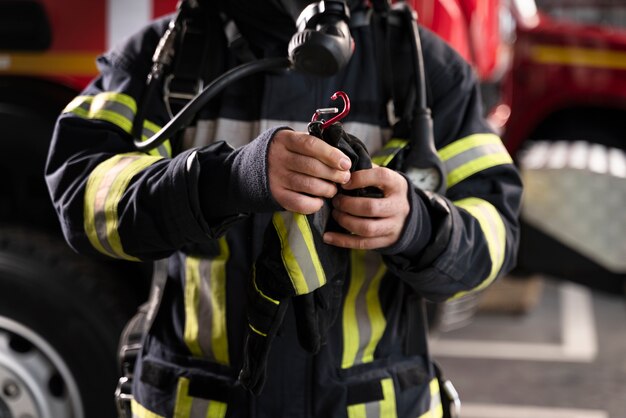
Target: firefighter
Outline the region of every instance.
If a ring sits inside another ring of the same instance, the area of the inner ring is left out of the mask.
[[[167,282],[134,371],[132,413],[134,417],[407,417],[442,416],[442,392],[427,350],[425,319],[420,306],[423,300],[442,301],[481,290],[512,268],[516,253],[521,182],[504,145],[484,122],[477,82],[471,69],[448,45],[426,30],[420,30],[436,147],[445,172],[446,193],[425,192],[401,171],[390,168],[387,156],[398,154],[398,143],[391,140],[384,81],[372,23],[364,20],[350,28],[355,48],[349,63],[334,76],[318,77],[291,70],[258,74],[232,84],[197,114],[192,126],[149,152],[138,152],[133,144],[133,123],[141,112],[141,133],[148,138],[171,120],[167,94],[145,99],[146,74],[151,70],[153,54],[170,20],[155,22],[97,60],[100,74],[62,113],[57,122],[46,166],[46,181],[68,243],[78,252],[137,262],[168,259]],[[285,56],[296,26],[281,1],[226,0],[210,3],[206,26],[207,43],[199,43],[208,59],[201,65],[205,75],[221,73],[241,62],[224,33],[224,17],[235,23],[251,54],[257,57]],[[314,259],[321,254],[322,276],[327,266],[323,252],[336,248],[350,267],[341,276],[337,309],[327,320],[319,344],[312,350],[302,346],[297,305],[282,302],[328,288],[329,282],[276,299],[270,291],[286,284],[266,269],[258,273],[271,241],[286,250]],[[306,131],[311,112],[338,90],[349,92],[352,106],[340,136],[359,139],[377,164],[357,171],[347,149],[334,147]],[[307,222],[329,203],[338,229],[307,238],[305,227],[285,249],[275,223],[299,218]],[[271,335],[254,328],[250,288],[256,297],[285,308],[279,320],[272,315]],[[367,15],[370,2],[351,1],[352,16]],[[349,191],[372,187],[383,193],[381,197],[356,196]],[[261,346],[249,344],[255,338],[262,340]]]

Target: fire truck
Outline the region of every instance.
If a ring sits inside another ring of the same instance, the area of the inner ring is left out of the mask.
[[[54,123],[61,110],[96,74],[95,59],[100,53],[119,42],[152,19],[175,10],[175,0],[92,0],[0,0],[0,138],[4,150],[0,170],[4,187],[0,188],[0,417],[101,418],[114,416],[113,393],[118,376],[117,343],[121,330],[148,294],[150,267],[143,264],[98,260],[74,254],[64,242],[43,181],[44,163]],[[547,149],[556,144],[569,151],[568,143],[599,144],[607,155],[619,155],[611,150],[624,150],[620,130],[626,105],[626,36],[620,30],[586,22],[572,23],[564,16],[573,9],[557,10],[549,4],[544,5],[553,15],[544,14],[532,0],[414,0],[421,23],[439,34],[473,65],[483,83],[489,119],[503,137],[531,184],[542,184],[554,168],[545,165]],[[525,203],[527,220],[520,258],[520,276],[540,270],[555,274],[573,273],[532,253],[537,247],[568,254],[571,266],[583,265],[585,272],[602,272],[602,283],[622,283],[624,272],[619,265],[603,263],[537,221],[548,204]],[[571,54],[582,51],[584,61]],[[542,196],[541,188],[531,188],[535,194]],[[560,169],[577,169],[563,164]],[[620,206],[612,219],[620,216]]]
[[[496,125],[500,126],[507,147],[519,164],[525,185],[518,273],[522,276],[540,273],[581,283],[593,288],[617,294],[624,294],[626,279],[626,142],[624,135],[626,123],[626,2],[610,0],[541,0],[537,2],[519,0],[511,12],[518,14],[510,21],[516,24],[509,68],[501,84],[501,103],[493,109],[491,114]]]

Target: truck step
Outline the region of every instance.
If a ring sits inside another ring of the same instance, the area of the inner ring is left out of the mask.
[[[533,143],[520,155],[519,164],[524,184],[524,195],[522,209],[522,217],[524,221],[609,270],[616,273],[626,272],[626,154],[623,150],[583,141],[538,141]]]

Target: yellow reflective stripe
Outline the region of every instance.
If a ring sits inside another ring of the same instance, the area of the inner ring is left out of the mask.
[[[184,340],[192,355],[199,357],[203,356],[198,339],[199,321],[197,307],[200,296],[200,284],[201,280],[199,267],[200,263],[200,259],[193,257],[187,257],[185,263],[185,284],[184,299],[185,313]]]
[[[380,418],[394,418],[397,416],[395,392],[392,378],[386,378],[381,381],[382,390],[383,390],[384,399],[380,401]]]
[[[438,151],[439,157],[444,164],[447,174],[447,187],[450,188],[474,174],[481,171],[498,165],[507,164],[512,164],[512,159],[498,136],[494,134],[474,134],[456,141],[444,147]]]
[[[180,377],[178,383],[173,418],[225,418],[227,410],[227,404],[217,401],[190,397],[188,394],[190,380],[184,377]]]
[[[509,154],[500,154],[496,155],[486,155],[470,162],[448,173],[447,180],[447,187],[449,188],[459,183],[474,174],[495,166],[507,164],[512,164],[512,159]]]
[[[372,158],[372,162],[380,166],[387,166],[396,155],[400,151],[407,145],[409,141],[404,139],[399,139],[395,138],[388,141],[383,148],[376,153]]]
[[[443,408],[440,395],[440,390],[438,382],[436,378],[435,378],[430,381],[429,387],[430,397],[430,403],[428,411],[419,416],[419,418],[443,418]]]
[[[481,199],[472,197],[453,202],[455,206],[465,209],[469,214],[477,220],[487,243],[489,253],[491,261],[491,269],[489,275],[475,288],[470,291],[476,291],[484,289],[495,280],[503,264],[505,255],[506,236],[505,227],[501,217],[496,208],[490,203]],[[456,293],[453,298],[457,298],[469,293],[468,291]]]
[[[131,401],[131,410],[133,418],[166,418],[151,411],[150,411],[133,399]]]
[[[230,252],[225,237],[219,238],[220,254],[211,264],[211,281],[210,292],[212,311],[211,336],[211,345],[214,358],[218,363],[228,365],[229,363],[228,340],[226,318],[226,264],[230,256]]]
[[[316,249],[308,220],[305,215],[288,212],[275,212],[272,219],[280,240],[282,261],[292,283],[294,290],[297,295],[309,293],[326,283],[325,273],[323,269]]]
[[[149,120],[145,120],[144,123],[142,135],[142,141],[145,141],[158,132],[162,128]],[[172,154],[171,141],[167,140],[156,148],[149,151],[149,154],[154,155],[160,155],[166,157],[170,157]]]
[[[138,260],[137,258],[127,255],[124,251],[118,231],[118,219],[117,206],[133,177],[146,168],[158,161],[160,157],[147,156],[141,153],[128,153],[117,155],[101,163],[93,170],[88,179],[85,191],[84,202],[84,228],[91,244],[99,251],[109,256],[129,260]]]
[[[187,256],[185,262],[185,285],[184,296],[185,316],[184,339],[193,356],[204,357],[221,364],[228,365],[229,360],[227,326],[226,317],[226,264],[230,256],[230,251],[225,237],[221,237],[218,241],[220,252],[218,256],[210,259]]]
[[[494,134],[473,134],[453,142],[440,149],[438,153],[441,160],[444,161],[448,160],[472,148],[483,145],[501,143],[500,138]]]
[[[360,404],[350,405],[347,408],[348,418],[393,418],[397,417],[395,389],[391,378],[386,378],[380,381],[384,399]]]
[[[531,47],[530,54],[533,60],[539,63],[546,64],[581,66],[611,69],[626,69],[626,53],[622,52],[605,50],[593,48],[575,47],[566,47],[554,45],[536,45]]]
[[[253,284],[255,288],[255,289],[261,296],[262,297],[268,301],[276,305],[279,305],[280,302],[278,300],[272,299],[272,298],[268,296],[258,288],[258,286],[256,282],[256,269],[254,272],[253,280]]]
[[[254,327],[250,324],[248,324],[252,331],[264,337],[267,337],[267,334],[260,331]]]
[[[114,124],[126,132],[130,134],[136,110],[136,102],[132,97],[122,93],[110,92],[104,92],[93,96],[80,96],[75,99],[64,109],[64,113],[70,112],[84,118],[91,119],[103,120]]]
[[[227,408],[227,404],[222,402],[216,401],[210,401],[207,411],[206,418],[223,418],[226,416]]]
[[[386,323],[378,295],[381,280],[387,270],[381,257],[378,253],[360,250],[351,250],[351,275],[349,288],[345,299],[342,319],[343,329],[343,345],[342,368],[348,368],[354,365],[373,361],[376,347],[382,337]]]
[[[112,103],[117,103],[121,104],[125,106],[131,111],[133,116],[136,112],[137,108],[135,100],[130,96],[123,93],[111,92],[103,92],[94,96],[93,102],[91,107],[96,110],[107,107]]]
[[[179,379],[176,394],[176,399],[174,409],[173,418],[191,418],[191,408],[193,399],[188,396],[189,379],[182,377]]]
[[[63,109],[62,113],[75,113],[80,112],[79,116],[86,117],[88,114],[89,110],[93,97],[94,96],[77,96]]]
[[[133,98],[125,94],[109,92],[105,92],[94,96],[79,96],[73,99],[64,109],[62,113],[72,113],[83,118],[104,120],[112,123],[129,133],[131,132],[135,114],[136,114],[136,104]],[[157,147],[148,151],[148,154],[156,156],[171,157],[172,151],[170,140],[167,140]],[[142,135],[142,141],[145,141],[160,130],[160,126],[148,120],[144,120]]]
[[[365,404],[356,404],[354,405],[349,405],[347,408],[348,418],[368,418],[365,406]]]
[[[372,280],[366,294],[366,300],[370,323],[371,331],[371,335],[366,347],[364,348],[362,362],[365,363],[373,361],[375,349],[382,337],[386,326],[386,322],[380,302],[379,295],[380,284],[383,277],[386,272],[386,267],[381,261],[380,266],[376,274]]]

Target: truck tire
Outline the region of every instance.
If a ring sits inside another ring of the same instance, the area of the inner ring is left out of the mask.
[[[121,330],[135,308],[131,298],[107,270],[93,261],[76,254],[63,242],[38,232],[7,227],[0,229],[0,417],[77,418],[110,418],[116,415],[113,396],[119,373],[116,358],[117,343]]]

